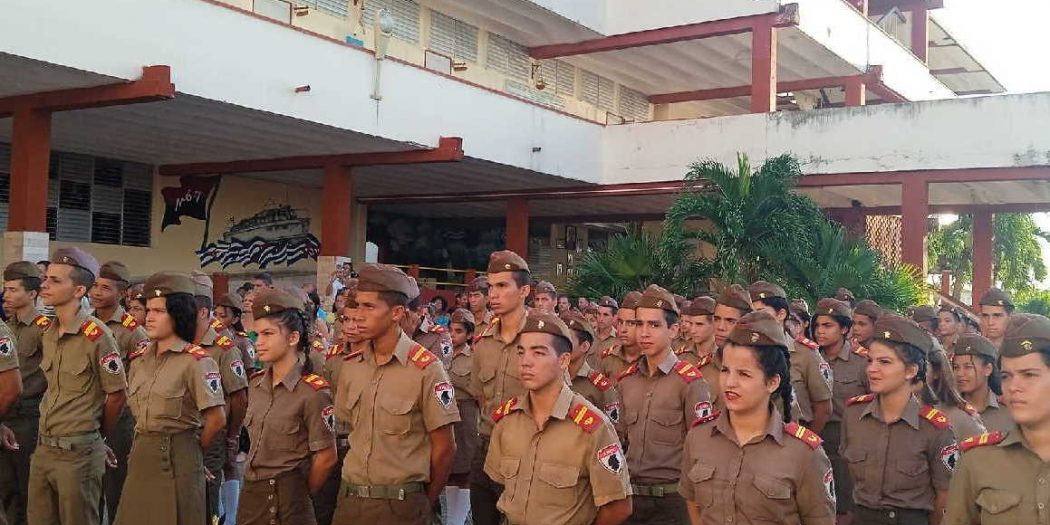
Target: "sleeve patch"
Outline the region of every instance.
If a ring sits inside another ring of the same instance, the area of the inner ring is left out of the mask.
[[[229,365],[231,370],[236,376],[241,377],[245,377],[245,371],[244,366],[241,360],[234,360]]]
[[[447,410],[454,402],[454,387],[449,381],[442,381],[434,385],[434,396],[443,407]]]
[[[833,387],[833,372],[831,366],[825,361],[821,360],[818,366],[821,375],[829,387]]]
[[[330,432],[334,432],[335,420],[334,411],[334,407],[331,405],[329,405],[324,407],[321,411],[321,417],[326,427]]]
[[[442,357],[446,358],[446,359],[450,357],[452,353],[453,348],[451,343],[445,342],[440,343],[440,350]]]
[[[0,357],[6,357],[11,355],[13,347],[11,339],[7,337],[2,337],[0,340]]]
[[[716,410],[706,416],[695,420],[691,424],[691,426],[694,427],[708,422],[713,421],[719,417],[720,412]]]
[[[613,423],[618,423],[620,419],[620,410],[621,408],[620,403],[616,402],[617,403],[610,403],[605,406],[604,410],[609,418]]]
[[[607,470],[615,474],[619,474],[623,469],[625,462],[619,443],[612,443],[598,450],[597,455],[598,462]]]
[[[318,375],[314,374],[309,374],[304,376],[302,380],[309,385],[315,390],[320,390],[325,388],[329,388],[329,383],[322,377]]]
[[[836,502],[835,489],[833,470],[829,468],[823,477],[823,481],[826,492],[826,494],[831,502],[834,504]]]
[[[940,458],[942,462],[950,472],[954,471],[959,459],[959,448],[955,443],[951,443],[943,448],[940,453]]]
[[[698,419],[703,419],[711,415],[713,411],[713,407],[711,403],[706,401],[702,401],[695,404],[693,408],[695,417]]]
[[[213,395],[218,394],[221,390],[221,375],[217,372],[208,372],[203,375],[204,386]]]
[[[120,374],[123,370],[123,366],[122,361],[118,353],[112,352],[107,354],[100,359],[100,364],[103,370],[111,374],[116,375]]]
[[[310,345],[313,350],[318,352],[323,351],[325,350],[324,344],[320,341],[316,339],[315,339],[311,341]]]

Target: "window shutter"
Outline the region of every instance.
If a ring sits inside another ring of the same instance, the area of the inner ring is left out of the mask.
[[[599,76],[598,79],[598,101],[597,106],[608,111],[614,111],[614,96],[615,84],[612,80]]]
[[[650,107],[647,96],[642,93],[620,85],[620,100],[618,113],[622,116],[630,118],[636,121],[650,120]]]
[[[469,24],[435,11],[431,11],[430,49],[443,53],[457,59],[465,59],[476,63],[478,51],[478,28]]]
[[[583,101],[591,104],[597,106],[598,104],[599,80],[599,76],[589,71],[581,69],[581,92],[580,97]]]
[[[341,18],[347,18],[349,10],[348,7],[348,0],[295,0],[298,2],[316,9],[319,11]]]
[[[576,68],[567,62],[555,60],[557,76],[556,88],[558,94],[569,96],[575,96]]]
[[[512,41],[494,33],[490,33],[488,48],[488,67],[496,71],[521,81],[527,81],[529,74],[529,60],[526,48]]]
[[[419,4],[411,0],[365,0],[364,8],[362,16],[362,24],[370,28],[373,27],[376,15],[380,9],[387,9],[394,21],[393,37],[413,43],[419,43],[420,8]]]

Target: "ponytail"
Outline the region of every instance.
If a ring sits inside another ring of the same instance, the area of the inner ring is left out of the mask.
[[[780,382],[779,391],[782,403],[782,412],[783,421],[787,423],[792,421],[792,406],[794,399],[794,394],[790,378],[790,369],[791,365],[790,358],[790,351],[782,346],[781,351],[783,355],[784,364],[779,373],[781,381]]]
[[[278,324],[289,332],[297,332],[300,334],[299,341],[295,349],[302,363],[302,370],[304,374],[309,374],[316,373],[309,358],[311,335],[311,327],[307,320],[307,316],[302,310],[296,309],[288,309],[266,317],[271,318]]]

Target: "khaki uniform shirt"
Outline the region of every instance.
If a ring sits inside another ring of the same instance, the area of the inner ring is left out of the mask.
[[[388,485],[429,481],[430,467],[430,432],[460,420],[454,396],[454,389],[437,357],[402,333],[390,361],[382,365],[376,364],[371,342],[365,343],[360,352],[354,352],[343,366],[337,390],[336,414],[350,425],[350,448],[343,465],[342,478],[350,483],[360,485]]]
[[[19,368],[19,361],[15,338],[10,328],[5,323],[0,328],[0,372],[3,372]]]
[[[199,344],[208,352],[210,357],[217,363],[222,381],[222,389],[226,396],[243,389],[247,388],[246,368],[239,350],[230,336],[224,334],[220,335],[213,326],[208,328]]]
[[[335,447],[335,423],[333,401],[328,382],[316,374],[303,374],[301,364],[297,364],[277,384],[273,384],[273,368],[269,367],[254,374],[250,380],[249,393],[249,402],[245,418],[245,425],[251,439],[251,445],[245,465],[244,478],[249,481],[270,479],[284,473],[302,468],[307,469],[312,453]]]
[[[497,505],[511,523],[523,525],[589,525],[594,522],[599,507],[618,500],[626,499],[630,493],[628,470],[621,447],[610,422],[602,416],[600,410],[564,385],[543,428],[537,428],[527,393],[505,403],[508,408],[495,426],[484,465],[485,472],[496,482],[505,486]]]
[[[604,336],[597,334],[596,341],[592,344],[590,352],[586,357],[586,361],[592,368],[597,369],[600,367],[601,355],[608,349],[615,345],[619,342],[617,333],[615,329],[610,329],[609,333]]]
[[[848,463],[850,475],[854,483],[854,499],[857,504],[873,509],[896,508],[932,511],[936,491],[947,490],[953,469],[958,458],[958,451],[948,418],[937,410],[938,421],[932,421],[921,415],[922,409],[916,399],[912,397],[899,420],[888,424],[883,421],[878,397],[872,393],[849,403],[844,414],[840,453]]]
[[[491,434],[493,423],[491,415],[503,403],[511,398],[527,392],[520,381],[519,360],[517,345],[521,327],[524,327],[524,317],[517,333],[508,341],[501,340],[499,317],[494,317],[489,328],[485,331],[480,339],[474,344],[471,374],[471,383],[473,392],[478,395],[480,412],[479,432],[484,438]]]
[[[707,383],[713,406],[720,410],[724,405],[724,401],[720,387],[720,371],[721,365],[715,352],[716,348],[712,345],[711,352],[701,356],[700,351],[695,343],[691,343],[676,354],[678,358],[687,362],[697,367],[701,372],[703,378]]]
[[[943,525],[1050,525],[1050,463],[1044,462],[1029,446],[1016,426],[1003,433],[988,434],[975,439],[976,443],[962,442],[962,458],[952,478]]]
[[[778,523],[782,524],[831,525],[835,523],[835,498],[831,465],[816,434],[795,424],[787,428],[779,412],[774,409],[765,433],[744,444],[740,444],[725,412],[707,417],[707,421],[696,425],[688,434],[683,454],[683,477],[679,491],[683,498],[697,503],[704,523],[730,523],[741,525]]]
[[[671,351],[658,366],[654,375],[650,378],[646,358],[641,358],[624,373],[619,384],[624,410],[623,420],[626,436],[627,459],[631,470],[632,482],[643,484],[677,483],[680,477],[681,457],[685,436],[694,420],[709,415],[713,409],[707,385],[696,367],[678,359]]]
[[[988,432],[1005,432],[1011,429],[1015,426],[1014,422],[1009,412],[1006,407],[1000,405],[1000,400],[994,393],[988,390],[988,404],[984,407],[976,407],[980,415],[980,417]]]
[[[451,359],[453,346],[450,336],[447,329],[440,325],[435,325],[425,332],[418,331],[412,339],[431,352],[438,356],[446,367]]]
[[[480,315],[476,312],[472,312],[476,321],[474,334],[478,334],[474,337],[477,339],[489,329],[492,323],[494,316],[493,311],[486,309],[483,314]]]
[[[469,344],[464,344],[462,347],[454,349],[448,368],[449,376],[454,387],[457,401],[461,402],[469,400],[473,402],[476,398],[472,389],[470,375],[473,364],[473,351]]]
[[[835,422],[841,421],[845,408],[845,402],[849,399],[867,393],[868,387],[866,373],[866,369],[869,362],[867,357],[852,350],[848,341],[837,356],[829,359],[824,356],[831,368],[833,381],[832,394],[833,411],[828,421]]]
[[[47,391],[40,406],[39,431],[41,435],[55,437],[73,436],[98,431],[101,425],[106,395],[126,390],[127,386],[125,371],[115,340],[104,324],[81,308],[70,326],[64,331],[56,319],[43,334],[43,353],[41,368],[47,380]]]
[[[144,328],[139,325],[138,322],[119,305],[114,310],[112,317],[108,320],[104,321],[106,325],[112,332],[117,342],[118,349],[126,365],[128,362],[128,356],[139,348],[140,343],[150,340]]]
[[[43,343],[42,334],[54,322],[34,309],[28,316],[22,317],[15,314],[8,319],[7,324],[13,333],[17,350],[19,365],[23,386],[22,399],[39,399],[47,389],[47,381],[40,366],[43,356]]]
[[[619,395],[610,379],[592,368],[585,360],[581,367],[571,379],[569,384],[572,391],[578,394],[605,413],[614,426],[619,424],[622,408]]]
[[[958,442],[973,436],[978,436],[987,432],[980,417],[975,410],[971,412],[953,405],[939,404],[935,408],[944,412],[948,417],[950,421],[952,430],[956,440]]]
[[[796,420],[811,422],[813,418],[812,403],[826,401],[833,398],[833,374],[831,366],[825,361],[818,350],[796,341],[790,351],[790,368],[791,382],[799,413],[794,414]],[[851,357],[860,357],[855,355]]]
[[[135,430],[141,432],[155,432],[172,434],[202,427],[201,413],[208,408],[225,404],[218,365],[205,350],[182,340],[162,353],[158,352],[158,343],[152,342],[129,355],[134,365],[130,369],[128,401],[135,419]]]
[[[256,355],[253,343],[247,333],[242,331],[236,331],[233,327],[229,327],[220,321],[212,318],[210,325],[219,335],[226,335],[230,337],[241,352],[241,356],[248,368],[252,368],[256,360]]]
[[[337,391],[342,371],[353,352],[350,344],[346,343],[331,346],[326,354],[322,374],[324,378],[329,384],[329,388],[333,399],[338,397]],[[349,426],[347,422],[339,417],[336,412],[334,429],[337,437],[346,437],[349,433]]]
[[[634,361],[628,361],[623,351],[623,344],[618,342],[601,353],[598,370],[616,384],[620,380],[620,376],[634,363],[642,359],[641,353]]]

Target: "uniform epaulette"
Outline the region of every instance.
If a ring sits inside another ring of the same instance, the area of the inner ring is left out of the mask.
[[[606,348],[599,354],[599,359],[603,359],[613,354],[612,353],[613,346],[610,346]]]
[[[360,356],[364,353],[362,349],[358,349],[356,350],[352,350],[349,354],[348,353],[344,359],[345,360],[349,360]]]
[[[800,335],[795,341],[800,344],[809,348],[812,350],[818,350],[819,346],[816,342]]]
[[[964,452],[974,448],[989,445],[995,445],[1005,440],[1006,434],[997,431],[967,438],[960,443],[960,449]]]
[[[852,352],[856,355],[867,358],[869,356],[869,352],[867,348],[863,346],[858,345]]]
[[[329,347],[325,355],[326,359],[330,359],[336,357],[341,353],[342,349],[342,345],[335,344]]]
[[[34,324],[43,330],[47,330],[51,326],[52,322],[49,318],[43,315],[39,315],[33,320],[33,324]]]
[[[869,393],[849,398],[846,402],[847,405],[852,405],[860,403],[869,403],[876,398],[876,394],[872,393]]]
[[[232,341],[234,340],[227,337],[225,335],[221,335],[215,338],[215,340],[212,344],[224,350],[228,350],[232,348],[237,344]]]
[[[513,397],[501,405],[494,411],[492,415],[492,419],[494,423],[498,422],[501,419],[508,414],[517,406],[518,401],[518,397]]]
[[[221,322],[216,319],[212,319],[212,320],[209,325],[210,327],[211,328],[217,331],[222,331],[226,329],[225,325]]]
[[[209,353],[205,350],[199,346],[191,344],[186,347],[185,352],[194,357],[198,361],[205,358],[210,357]]]
[[[576,405],[571,408],[569,413],[574,423],[581,427],[585,432],[589,433],[593,432],[602,421],[601,417],[597,413],[581,403]]]
[[[919,414],[925,419],[931,422],[937,429],[946,429],[950,428],[950,422],[948,416],[940,410],[927,405],[920,406]]]
[[[609,390],[612,386],[612,382],[603,374],[601,372],[595,371],[589,376],[589,380],[602,392]]]
[[[308,374],[303,376],[302,380],[309,385],[315,390],[319,390],[330,387],[330,384],[322,377],[318,375],[314,374]]]
[[[436,326],[432,327],[430,331],[431,333],[444,334],[448,333],[448,330],[442,325],[434,325]]]
[[[128,354],[128,362],[132,361],[140,357],[145,354],[147,348],[141,347]]]
[[[265,369],[261,369],[252,373],[249,377],[249,379],[254,379],[264,374],[265,374],[266,370]]]
[[[713,421],[719,417],[720,411],[716,410],[705,416],[698,418],[691,423],[691,426],[694,427],[707,422]]]
[[[821,437],[811,430],[795,422],[791,422],[784,425],[784,432],[789,434],[804,443],[812,449],[816,449],[821,445],[823,441]]]
[[[89,319],[82,324],[80,332],[91,341],[96,341],[104,333],[97,322]]]
[[[326,350],[324,344],[320,341],[315,339],[316,340],[312,340],[310,344],[311,348],[315,351],[322,351]]]
[[[688,383],[698,379],[702,379],[702,374],[697,367],[686,361],[680,360],[674,365],[674,369],[678,374],[681,377]]]
[[[409,360],[413,363],[420,369],[424,369],[437,360],[437,356],[425,348],[420,345],[416,344],[409,351]]]
[[[962,408],[963,411],[972,416],[974,416],[978,414],[978,412],[976,408],[972,405],[966,402]]]
[[[698,368],[706,366],[712,362],[713,358],[712,354],[707,354],[699,359],[697,365]]]
[[[638,366],[637,362],[634,362],[617,376],[617,382],[637,372],[638,370]]]
[[[140,326],[136,319],[131,315],[127,313],[124,313],[121,322],[122,326],[129,330],[133,330],[139,326]]]

